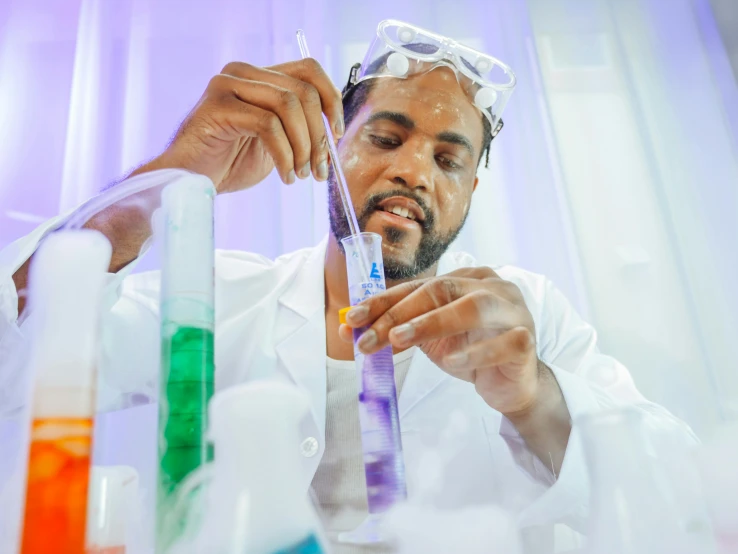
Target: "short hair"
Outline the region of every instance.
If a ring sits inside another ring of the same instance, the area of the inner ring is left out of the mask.
[[[343,91],[343,105],[345,128],[349,126],[358,112],[365,104],[369,94],[377,80],[369,78],[356,84],[348,83]],[[482,114],[483,135],[482,142],[482,147],[478,164],[485,158],[485,168],[489,168],[489,158],[492,135],[491,125],[487,117]],[[386,64],[390,53],[385,53],[372,63],[366,73],[376,73]],[[406,44],[407,48],[423,53],[433,53],[428,49],[432,46],[420,43]],[[465,60],[463,60],[469,69],[478,75],[478,71]],[[353,76],[361,64],[355,64],[352,68],[351,75]]]

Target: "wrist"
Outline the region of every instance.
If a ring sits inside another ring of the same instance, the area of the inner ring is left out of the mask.
[[[553,430],[558,430],[557,434],[568,436],[571,426],[570,415],[560,388],[551,370],[541,361],[537,359],[537,382],[536,393],[532,401],[522,409],[503,414],[515,427],[522,437],[534,437],[541,433],[549,433]]]
[[[186,166],[186,164],[170,153],[169,150],[165,150],[164,152],[146,162],[131,172],[127,177],[132,177],[141,174],[164,169],[180,169],[189,170]]]

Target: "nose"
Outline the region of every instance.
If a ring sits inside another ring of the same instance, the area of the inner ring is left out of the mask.
[[[432,147],[430,149],[425,145],[408,141],[396,150],[392,165],[388,168],[390,180],[394,183],[408,188],[416,192],[432,193],[434,189],[434,158]]]

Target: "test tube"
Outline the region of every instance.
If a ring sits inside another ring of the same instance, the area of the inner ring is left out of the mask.
[[[28,370],[35,376],[32,406],[32,417],[22,537],[20,554],[44,554],[55,552],[66,554],[84,554],[93,423],[95,408],[94,382],[97,353],[97,329],[101,298],[112,250],[109,242],[97,230],[59,231],[46,239],[33,259],[30,272],[30,321],[34,341]]]
[[[214,188],[208,178],[192,175],[170,185],[163,191],[164,232],[161,302],[161,368],[159,402],[159,476],[157,506],[157,552],[164,552],[182,530],[182,523],[170,519],[178,485],[193,471],[212,458],[212,448],[206,439],[207,421],[207,405],[214,391],[214,260],[213,215]]]
[[[358,379],[359,399],[359,415],[367,491],[369,517],[358,529],[338,536],[341,542],[361,544],[383,542],[380,526],[380,516],[407,497],[394,370],[392,346],[388,346],[373,355],[364,355],[355,346],[354,353]],[[342,239],[346,260],[350,302],[352,306],[385,290],[385,283],[381,243],[381,238],[378,234],[364,232]],[[357,327],[354,331],[354,345],[366,329]]]
[[[138,474],[134,468],[127,466],[92,466],[91,471],[87,528],[87,549],[85,554],[123,554],[130,553],[133,546],[134,525],[138,516]]]

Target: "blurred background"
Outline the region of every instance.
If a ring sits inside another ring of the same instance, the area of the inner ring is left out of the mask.
[[[738,332],[738,2],[731,0],[377,0],[210,0],[204,3],[163,0],[3,0],[0,4],[0,248],[53,215],[69,210],[161,151],[213,76],[231,59],[267,66],[299,57],[294,31],[304,27],[313,53],[341,88],[353,63],[361,60],[380,20],[394,17],[437,31],[492,54],[513,67],[519,83],[504,115],[505,129],[494,142],[489,170],[482,170],[471,215],[457,245],[490,265],[514,264],[549,276],[599,331],[602,349],[627,364],[641,392],[687,421],[704,438],[723,421],[738,418],[738,371],[734,346]],[[328,229],[325,185],[308,180],[286,188],[274,177],[248,192],[217,198],[217,246],[273,255],[316,244]]]

